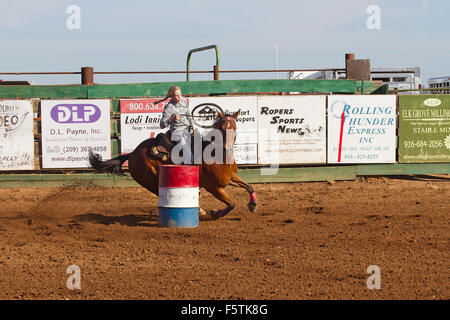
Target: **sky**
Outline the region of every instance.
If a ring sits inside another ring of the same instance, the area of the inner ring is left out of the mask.
[[[423,84],[431,77],[450,76],[450,0],[265,0],[220,0],[132,0],[128,1],[108,0],[0,0],[0,72],[79,72],[82,66],[93,67],[95,71],[186,71],[186,58],[190,49],[216,44],[219,48],[220,62],[219,68],[223,70],[345,68],[345,53],[355,53],[355,59],[370,59],[372,67],[421,67]],[[169,75],[95,75],[95,83],[116,83],[185,81],[185,74]],[[14,76],[0,75],[3,80],[32,80],[40,84],[80,84],[80,75],[31,76],[27,75]],[[192,54],[190,70],[212,70],[215,60],[214,50]],[[243,74],[220,74],[220,80],[236,79],[287,78],[287,73]],[[73,4],[80,9],[80,29],[68,28],[67,23],[74,23],[73,11],[67,11]],[[212,80],[212,74],[191,74],[190,80]],[[379,20],[374,20],[373,11],[367,11],[371,5],[379,9]],[[378,28],[368,28],[367,21],[378,22]]]

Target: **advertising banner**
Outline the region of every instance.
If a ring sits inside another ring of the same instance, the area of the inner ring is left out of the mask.
[[[89,167],[88,156],[88,151],[91,150],[101,155],[103,160],[111,159],[110,126],[110,100],[41,100],[42,152],[43,168],[80,168]]]
[[[213,124],[217,117],[216,111],[218,110],[224,114],[233,114],[239,110],[241,110],[236,120],[237,129],[234,150],[235,160],[237,164],[257,164],[257,98],[254,96],[235,96],[233,97],[209,97],[189,98],[189,108],[197,129],[204,135],[211,130]]]
[[[33,122],[33,115],[32,102],[27,100],[0,100],[0,170],[34,170],[34,145]]]
[[[326,123],[325,113],[326,103],[326,96],[263,96],[258,98],[258,164],[322,163],[326,163],[326,135],[325,131]]]
[[[121,123],[121,153],[130,153],[143,141],[149,138],[152,138],[161,132],[165,132],[169,128],[161,129],[160,126],[160,122],[165,105],[167,104],[169,100],[153,105],[160,99],[156,98],[150,98],[147,99],[120,100],[120,109],[121,115],[120,119]]]
[[[412,96],[399,96],[399,163],[405,163],[442,162],[450,162],[450,96],[446,95],[416,95]]]
[[[328,99],[328,163],[394,163],[396,156],[396,95],[372,95],[368,96],[364,95],[357,96],[343,95],[330,95]]]

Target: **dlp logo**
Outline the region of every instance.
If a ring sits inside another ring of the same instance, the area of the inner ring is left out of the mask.
[[[101,115],[101,111],[96,105],[90,104],[60,104],[53,107],[50,114],[53,120],[58,123],[91,123],[95,122],[99,119]]]

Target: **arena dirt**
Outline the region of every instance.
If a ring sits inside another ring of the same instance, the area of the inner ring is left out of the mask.
[[[449,250],[450,176],[372,178],[355,181],[339,181],[287,184],[254,184],[259,203],[257,213],[247,211],[248,196],[245,190],[228,187],[229,194],[236,200],[236,208],[226,217],[216,220],[201,219],[198,229],[172,229],[158,227],[157,198],[144,188],[127,188],[69,187],[49,189],[0,189],[0,299],[449,299]],[[81,290],[68,290],[66,268],[76,264],[81,270]],[[367,268],[372,265],[380,266],[382,289],[368,290],[366,283],[368,277]],[[202,190],[200,200],[201,207],[208,210],[222,208],[222,204]]]

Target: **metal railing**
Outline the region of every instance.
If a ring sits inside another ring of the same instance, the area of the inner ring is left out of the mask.
[[[213,80],[218,80],[218,74],[220,73],[224,74],[247,73],[278,73],[301,72],[309,72],[330,71],[334,72],[341,71],[345,71],[345,69],[339,68],[328,68],[306,69],[300,69],[296,68],[288,69],[277,69],[279,70],[269,69],[253,70],[249,69],[243,70],[220,70],[215,65],[213,70],[195,70],[155,71],[96,71],[91,67],[85,67],[81,68],[81,71],[69,72],[0,72],[0,76],[36,75],[40,76],[41,75],[81,75],[81,84],[94,84],[93,75],[130,75],[159,74],[163,75],[178,74],[186,74],[188,79],[188,74],[216,74]],[[4,78],[3,81],[7,81]]]
[[[186,71],[186,81],[189,81],[189,76],[190,60],[192,53],[203,51],[211,49],[215,49],[216,57],[216,65],[215,65],[213,70],[214,74],[214,80],[218,80],[219,78],[219,53],[218,46],[216,45],[210,45],[208,46],[192,49],[188,52],[187,58]]]

